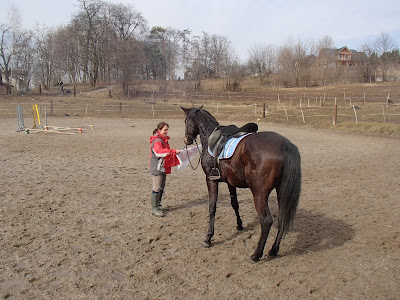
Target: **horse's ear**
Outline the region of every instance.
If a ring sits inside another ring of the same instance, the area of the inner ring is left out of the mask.
[[[187,109],[181,106],[181,109],[186,113],[184,114],[188,114],[189,110],[190,109]]]
[[[204,104],[199,108],[199,109],[203,109]]]

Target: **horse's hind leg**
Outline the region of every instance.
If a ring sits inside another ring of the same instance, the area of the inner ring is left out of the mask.
[[[237,221],[237,229],[239,230],[243,230],[242,221],[239,212],[239,205],[237,199],[237,192],[236,187],[232,186],[228,184],[228,186],[230,194],[232,208],[234,209],[236,215]]]
[[[278,226],[278,232],[274,243],[272,247],[268,253],[268,255],[272,257],[276,257],[279,251],[280,243],[282,239],[283,235],[283,231],[280,228],[279,223]]]
[[[268,253],[268,255],[272,257],[276,257],[279,251],[281,241],[283,236],[283,232],[281,224],[282,221],[280,217],[278,219],[278,230],[276,238],[274,243],[272,247]],[[281,209],[280,200],[279,188],[278,187],[277,192],[278,202],[279,210]]]
[[[257,247],[254,253],[251,257],[251,261],[258,262],[262,256],[268,235],[273,222],[273,219],[268,206],[268,198],[270,191],[267,193],[253,194],[255,207],[258,213],[260,218],[261,232]]]

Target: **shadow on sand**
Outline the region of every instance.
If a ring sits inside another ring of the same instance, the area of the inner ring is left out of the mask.
[[[343,220],[331,218],[325,214],[317,213],[302,209],[298,209],[293,226],[288,234],[297,234],[293,244],[289,245],[283,241],[281,249],[284,255],[297,255],[313,251],[321,251],[336,248],[341,246],[354,238],[355,232],[353,228]],[[258,216],[254,209],[254,217],[250,220],[243,220],[245,227],[243,231],[239,231],[232,229],[232,234],[225,238],[213,241],[213,245],[220,245],[239,236],[245,232],[254,230],[258,231],[254,237],[254,248],[260,233],[260,228]],[[172,211],[200,206],[208,205],[208,195],[170,208]],[[278,211],[276,205],[271,205],[271,211],[274,216],[274,221],[273,228],[276,229],[277,225],[277,217]],[[275,240],[276,230],[271,230],[268,239],[268,245]],[[270,198],[270,203],[277,201],[275,197]],[[222,195],[221,193],[220,197],[229,198],[229,195]],[[270,250],[266,247],[265,254]],[[229,205],[225,200],[224,206]],[[231,218],[236,218],[233,213]],[[220,224],[221,228],[224,225]]]

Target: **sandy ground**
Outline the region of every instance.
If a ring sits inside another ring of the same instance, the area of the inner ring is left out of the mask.
[[[230,207],[229,194],[225,185],[221,185],[217,213],[214,246],[208,249],[200,246],[206,233],[208,218],[208,198],[202,170],[186,170],[169,175],[164,203],[172,208],[164,219],[150,216],[150,199],[151,180],[147,170],[149,151],[148,138],[159,120],[74,118],[50,118],[49,125],[74,127],[93,124],[95,128],[76,135],[54,134],[27,134],[15,131],[16,118],[0,119],[0,289],[0,298],[14,299],[400,299],[400,233],[399,220],[400,138],[373,137],[324,131],[260,125],[261,130],[274,130],[286,136],[299,147],[302,156],[303,184],[298,213],[292,230],[284,239],[279,257],[272,260],[265,256],[258,265],[249,262],[259,236],[260,228],[250,191],[243,188],[238,194],[245,231],[236,232],[234,210]],[[183,120],[169,120],[172,148],[183,148]],[[277,214],[276,195],[274,191],[269,199],[273,215]],[[275,223],[265,249],[270,250],[276,232]]]

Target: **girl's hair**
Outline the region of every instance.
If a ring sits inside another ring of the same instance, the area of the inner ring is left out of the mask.
[[[164,122],[160,122],[157,126],[158,127],[153,130],[153,135],[157,133],[158,131],[159,130],[160,130],[166,126],[169,127],[168,123]]]

